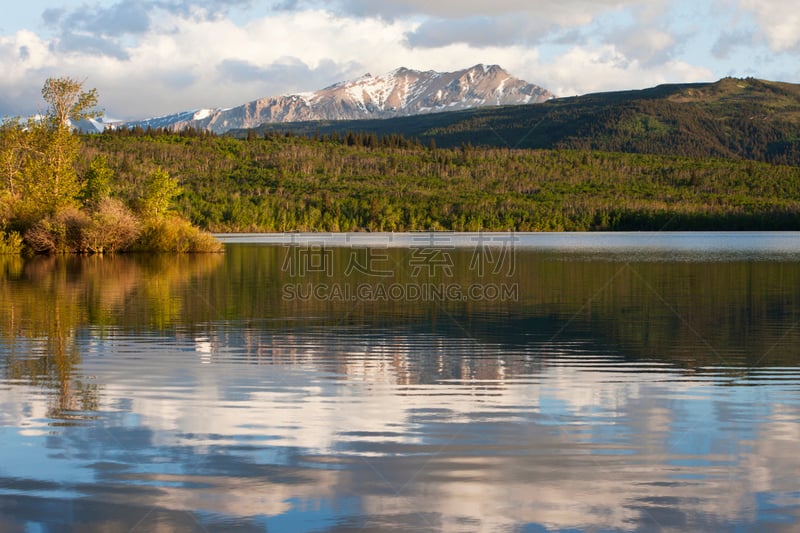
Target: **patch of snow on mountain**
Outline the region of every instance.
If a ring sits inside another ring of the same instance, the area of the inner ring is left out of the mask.
[[[505,77],[499,84],[496,90],[498,97],[501,97],[505,95],[505,86],[506,82],[511,78],[509,77]]]
[[[202,120],[209,117],[213,112],[213,110],[209,109],[202,109],[197,111],[196,111],[193,116],[193,120]]]
[[[359,85],[352,85],[346,88],[346,94],[358,105],[360,109],[366,109],[364,99],[364,92],[363,88]]]
[[[364,85],[363,91],[369,98],[372,104],[378,108],[384,111],[388,99],[396,86],[396,78],[391,74],[382,80],[376,79],[370,83]]]
[[[408,104],[408,98],[410,90],[409,89],[409,81],[407,76],[404,80],[402,91],[400,95],[401,99],[400,108],[402,109],[406,109]]]
[[[311,104],[311,103],[319,98],[319,94],[317,92],[313,92],[309,91],[310,92],[303,92],[294,94],[301,99],[307,104]]]

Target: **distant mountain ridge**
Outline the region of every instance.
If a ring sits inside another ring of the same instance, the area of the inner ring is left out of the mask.
[[[470,109],[480,107],[540,103],[555,97],[548,90],[514,77],[499,66],[478,64],[470,68],[454,72],[418,71],[402,67],[378,77],[367,74],[359,78],[335,84],[317,91],[262,98],[237,107],[226,109],[201,109],[122,124],[127,127],[164,128],[178,131],[188,127],[224,133],[232,129],[254,128],[266,123],[280,123],[321,120],[347,120],[392,118],[437,112]]]
[[[644,89],[589,94],[577,97],[557,98],[536,106],[487,107],[412,117],[400,117],[387,120],[315,121],[286,124],[265,124],[257,132],[291,132],[302,135],[342,133],[349,131],[381,136],[395,134],[418,139],[426,145],[433,140],[438,147],[457,147],[463,145],[494,146],[506,148],[543,149],[571,149],[686,156],[743,159],[795,165],[800,165],[800,84],[754,79],[725,78],[715,82],[670,84]],[[247,131],[230,131],[233,136],[246,137]]]

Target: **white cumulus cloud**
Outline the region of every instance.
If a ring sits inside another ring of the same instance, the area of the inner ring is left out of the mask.
[[[771,49],[776,52],[800,52],[800,10],[796,1],[792,0],[739,0],[739,6],[744,10],[751,13],[754,17],[758,27],[759,36],[768,42]]]
[[[575,46],[552,63],[537,65],[541,79],[550,81],[550,90],[561,96],[569,96],[593,92],[652,86],[664,83],[675,83],[713,80],[712,70],[701,66],[697,66],[678,60],[671,60],[657,66],[648,65],[626,55],[612,44],[596,47]]]
[[[46,76],[69,75],[97,88],[108,115],[118,118],[135,119],[203,107],[230,107],[265,96],[312,90],[370,72],[377,75],[401,67],[452,71],[480,63],[499,64],[514,75],[543,86],[560,95],[644,87],[666,82],[713,80],[727,74],[729,67],[746,48],[752,57],[765,54],[786,55],[800,48],[799,15],[791,2],[782,0],[675,0],[544,0],[536,2],[521,0],[399,0],[380,2],[361,0],[285,0],[270,6],[250,0],[118,0],[83,4],[77,9],[52,0],[43,0],[42,26],[0,34],[0,116],[35,112],[39,103],[39,91]],[[703,11],[724,21],[711,35],[700,35],[691,16]],[[775,67],[800,75],[800,71],[783,63]]]

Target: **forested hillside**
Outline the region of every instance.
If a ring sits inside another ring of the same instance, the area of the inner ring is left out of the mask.
[[[800,85],[751,79],[726,78],[715,83],[664,85],[645,90],[602,93],[552,100],[542,104],[483,109],[386,120],[319,122],[264,125],[256,131],[259,135],[266,131],[288,131],[305,135],[340,133],[355,131],[380,135],[393,133],[419,139],[425,146],[432,141],[439,147],[457,147],[463,144],[504,148],[583,149],[635,153],[745,159],[783,164],[800,165]],[[240,131],[234,134],[244,139],[248,132]]]
[[[800,167],[728,159],[629,154],[584,150],[511,150],[507,148],[432,148],[398,136],[350,135],[314,138],[278,135],[240,140],[188,131],[182,134],[125,131],[85,137],[83,158],[87,163],[102,154],[117,177],[117,196],[128,197],[158,168],[179,179],[184,193],[177,198],[177,208],[197,224],[215,231],[493,230],[557,230],[800,229]]]

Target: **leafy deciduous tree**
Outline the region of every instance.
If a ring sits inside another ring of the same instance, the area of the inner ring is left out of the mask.
[[[0,178],[0,191],[7,190],[13,199],[17,196],[19,187],[19,179],[27,160],[27,143],[28,137],[19,119],[6,119],[0,126]]]
[[[114,175],[113,170],[108,167],[106,156],[97,156],[91,163],[84,177],[83,190],[81,195],[84,206],[93,208],[98,206],[102,200],[110,196],[112,183]]]
[[[23,201],[22,210],[30,220],[54,214],[61,209],[76,205],[82,189],[75,168],[75,163],[80,151],[80,140],[71,131],[70,122],[97,116],[100,112],[93,109],[97,103],[97,89],[83,91],[83,83],[68,77],[47,78],[42,90],[42,96],[49,106],[45,120],[31,120],[15,143],[18,151],[24,151],[28,156],[23,170],[20,190]]]
[[[63,208],[76,205],[81,188],[75,168],[75,163],[80,151],[80,139],[65,127],[59,127],[52,129],[41,123],[32,123],[28,129],[30,159],[26,166],[21,184],[22,200],[26,211],[37,217],[54,213]]]
[[[98,104],[98,97],[96,89],[83,91],[83,82],[67,77],[49,78],[45,81],[42,91],[43,98],[50,105],[47,114],[54,127],[69,127],[70,121],[78,121],[99,116],[102,112],[92,109]]]
[[[144,193],[140,201],[140,211],[143,217],[151,219],[160,218],[167,214],[172,206],[172,202],[175,197],[179,195],[182,191],[177,179],[170,176],[168,172],[159,168],[150,174],[145,181],[145,188]]]

